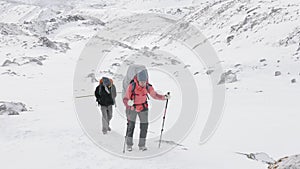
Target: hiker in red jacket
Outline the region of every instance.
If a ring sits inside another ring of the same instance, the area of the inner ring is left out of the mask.
[[[163,100],[170,99],[170,95],[161,95],[157,93],[154,89],[151,84],[148,83],[148,76],[146,70],[142,70],[142,71],[138,73],[128,87],[126,91],[126,93],[123,99],[123,101],[126,107],[126,112],[128,123],[126,137],[127,150],[132,152],[133,140],[133,136],[135,125],[136,117],[138,114],[140,121],[140,135],[139,142],[138,147],[139,145],[139,150],[143,151],[147,149],[145,145],[148,126],[148,111],[147,94],[148,94],[153,98],[159,100]]]

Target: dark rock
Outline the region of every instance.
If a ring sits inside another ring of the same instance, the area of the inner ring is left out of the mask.
[[[215,70],[207,70],[206,73],[208,75],[212,74],[214,71]]]
[[[65,53],[66,51],[70,49],[69,45],[68,43],[56,42],[54,40],[54,42],[50,40],[46,37],[40,37],[38,43],[40,43],[41,46],[43,46],[57,50],[58,50]]]
[[[21,66],[27,64],[34,63],[39,65],[43,65],[42,61],[46,60],[46,55],[42,56],[36,57],[28,57],[14,58],[13,61],[7,60],[2,64],[2,67],[7,66],[14,65]]]
[[[227,39],[227,43],[229,43],[234,39],[234,35],[230,35],[232,36],[228,36]]]
[[[12,60],[14,61],[7,60],[6,59],[2,65],[2,67],[13,65],[21,66],[20,65],[20,64],[16,62],[16,59]]]
[[[184,68],[192,67],[191,66],[191,65],[185,65]]]
[[[47,37],[40,37],[38,42],[41,43],[42,47],[43,46],[57,50],[58,48],[56,44],[48,39]]]
[[[222,74],[221,77],[220,82],[219,80],[218,85],[220,84],[229,83],[233,83],[237,81],[237,77],[236,73],[233,73],[232,70],[228,70],[228,71]]]
[[[4,30],[2,30],[1,33],[3,35],[8,35],[8,32]]]
[[[171,64],[173,65],[177,65],[181,63],[181,62],[175,59],[170,59]]]
[[[12,62],[9,60],[5,60],[3,64],[2,63],[2,67],[7,66],[8,66],[13,63],[14,62]]]
[[[16,72],[12,71],[9,69],[8,70],[0,74],[4,75],[17,76],[18,74]]]
[[[70,15],[65,18],[63,18],[63,21],[68,22],[74,22],[82,20],[86,20],[85,19],[83,16],[77,15]]]
[[[120,66],[120,64],[118,63],[113,63],[112,66]]]
[[[6,102],[0,101],[0,115],[6,114],[9,115],[19,115],[21,111],[22,112],[27,111],[25,104],[24,104],[20,102]]]
[[[238,67],[242,65],[241,64],[238,64],[234,65],[234,67]]]
[[[92,83],[98,82],[98,80],[96,78],[94,73],[91,73],[87,75],[87,78],[90,78]]]
[[[5,35],[27,35],[21,28],[19,25],[12,23],[0,23],[0,34]]]
[[[39,65],[43,65],[41,61],[35,58],[31,58],[30,57],[29,62],[34,62]]]
[[[19,115],[19,111],[18,113],[17,111],[12,109],[8,109],[8,111],[7,109],[5,113],[7,113],[9,115]]]
[[[265,62],[267,60],[265,59],[261,59],[260,62]]]
[[[151,50],[153,51],[156,50],[160,48],[159,46],[154,46],[154,48],[153,46]]]
[[[275,74],[275,76],[280,76],[281,74],[281,72],[280,71],[276,71]]]
[[[57,19],[54,18],[50,19],[50,22],[56,22],[56,20]]]

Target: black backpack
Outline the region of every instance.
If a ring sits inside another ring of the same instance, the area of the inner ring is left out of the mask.
[[[95,90],[95,94],[96,100],[98,103],[98,105],[105,106],[107,106],[114,105],[114,101],[112,97],[112,93],[111,88],[110,86],[109,91],[111,93],[107,93],[107,91],[106,91],[104,86],[101,82],[96,88]]]

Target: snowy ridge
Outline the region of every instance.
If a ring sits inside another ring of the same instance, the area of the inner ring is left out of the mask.
[[[300,156],[298,155],[287,156],[279,159],[279,160],[276,161],[270,157],[265,153],[252,153],[248,154],[242,153],[236,153],[239,154],[244,155],[248,158],[254,160],[264,163],[268,165],[268,169],[298,169],[300,166]]]

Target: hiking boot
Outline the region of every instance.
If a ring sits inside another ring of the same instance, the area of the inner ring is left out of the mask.
[[[146,151],[147,149],[147,147],[143,146],[138,148],[140,149],[138,150],[142,151]]]
[[[111,131],[111,129],[112,128],[108,127],[108,131]]]
[[[132,146],[127,146],[127,151],[132,151]]]
[[[102,131],[105,136],[107,133],[107,131]]]

